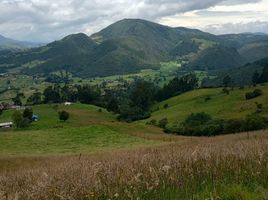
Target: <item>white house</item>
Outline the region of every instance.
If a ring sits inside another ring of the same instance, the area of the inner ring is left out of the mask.
[[[70,102],[65,102],[64,104],[65,106],[69,106],[73,104]]]
[[[0,128],[10,128],[14,125],[13,124],[12,122],[7,122],[5,123],[0,123]]]

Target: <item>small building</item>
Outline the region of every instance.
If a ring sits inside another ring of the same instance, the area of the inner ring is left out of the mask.
[[[70,102],[65,102],[64,104],[65,106],[69,106],[73,104]]]
[[[12,122],[6,122],[4,123],[0,123],[0,128],[10,128],[14,125],[13,124]]]
[[[35,122],[39,121],[39,116],[38,115],[34,115],[33,113],[32,117],[32,121],[36,121]]]

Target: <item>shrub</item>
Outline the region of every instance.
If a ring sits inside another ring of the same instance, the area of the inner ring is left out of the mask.
[[[188,116],[185,121],[185,123],[193,126],[204,124],[211,120],[212,119],[210,115],[206,113],[202,112],[200,113],[193,113]]]
[[[263,117],[256,114],[251,114],[246,117],[245,128],[244,127],[245,131],[247,131],[260,130],[266,128],[265,118],[263,118]]]
[[[206,102],[210,100],[212,99],[210,98],[212,97],[208,96],[205,98],[205,102]]]
[[[69,118],[69,113],[65,111],[61,111],[57,114],[59,114],[59,119],[62,121],[67,121]]]
[[[150,120],[152,121],[147,122],[148,125],[152,125],[156,126],[157,125],[157,121],[154,119]]]
[[[231,119],[227,121],[224,124],[224,131],[222,132],[227,133],[237,133],[243,131],[245,126],[245,120],[239,119]]]
[[[33,112],[31,108],[26,108],[23,113],[23,118],[26,118],[30,120],[31,122],[32,120]]]
[[[171,127],[173,128],[167,131],[165,126],[165,129],[164,127],[165,132],[173,132],[181,135],[194,136],[213,136],[222,134],[235,133],[246,131],[250,131],[263,129],[266,128],[265,118],[256,114],[249,115],[244,119],[231,119],[226,121],[224,120],[214,120],[210,118],[210,116],[204,113],[195,113],[197,114],[192,114],[186,118],[184,122],[183,122],[177,127]]]
[[[27,118],[24,118],[21,112],[17,111],[15,111],[12,116],[13,123],[16,128],[25,128],[29,126],[31,121]]]
[[[168,123],[168,119],[166,118],[162,118],[164,119],[159,120],[158,125],[159,127],[165,129]]]
[[[252,92],[249,92],[245,94],[245,96],[247,100],[252,99],[253,99],[262,95],[262,93],[263,95],[262,90],[258,89],[256,89]]]
[[[170,106],[167,104],[166,104],[162,107],[165,109],[166,109]]]

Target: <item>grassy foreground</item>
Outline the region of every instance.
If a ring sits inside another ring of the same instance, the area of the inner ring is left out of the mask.
[[[101,199],[162,199],[203,200],[207,199],[242,200],[265,200],[268,196],[268,132],[257,132],[255,133],[231,135],[212,138],[186,138],[183,143],[175,143],[161,147],[143,148],[136,150],[122,150],[96,154],[92,155],[68,156],[30,157],[1,157],[0,162],[5,164],[0,167],[0,199],[82,199],[86,200]]]

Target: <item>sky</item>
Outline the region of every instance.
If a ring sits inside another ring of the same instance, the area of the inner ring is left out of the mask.
[[[49,42],[60,39],[65,36],[70,34],[82,32],[90,35],[121,19],[128,18],[137,18],[144,19],[174,27],[184,27],[200,29],[215,34],[220,34],[250,32],[263,32],[268,33],[268,0],[0,0],[0,34],[12,38],[25,41],[42,42]]]

